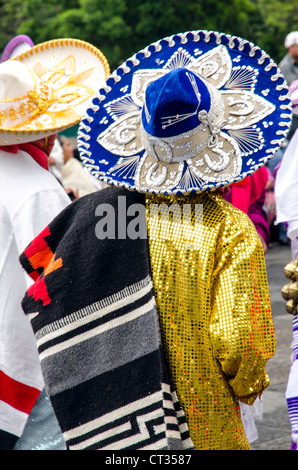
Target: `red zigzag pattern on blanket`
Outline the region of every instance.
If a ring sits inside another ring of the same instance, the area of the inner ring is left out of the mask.
[[[39,298],[44,306],[49,304],[51,302],[46,283],[46,277],[51,273],[63,266],[62,257],[56,259],[54,254],[46,242],[45,238],[50,235],[50,231],[49,227],[46,227],[25,250],[24,254],[32,267],[32,271],[30,275],[35,282],[27,291],[28,296],[32,296],[36,302]]]

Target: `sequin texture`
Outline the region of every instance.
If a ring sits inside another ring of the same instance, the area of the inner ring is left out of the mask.
[[[171,373],[190,428],[190,433],[196,449],[210,449],[226,450],[250,448],[242,424],[238,399],[251,405],[269,384],[269,379],[265,370],[266,361],[274,354],[276,341],[272,317],[264,255],[255,228],[246,215],[225,201],[220,194],[213,192],[186,197],[146,196],[147,220],[151,266],[155,295],[160,318],[161,330]]]

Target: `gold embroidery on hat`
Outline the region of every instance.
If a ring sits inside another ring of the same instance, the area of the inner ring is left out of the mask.
[[[3,103],[7,101],[14,101],[14,105],[0,111],[0,134],[6,133],[17,134],[27,134],[52,131],[55,132],[62,115],[69,115],[69,125],[73,125],[79,121],[80,116],[76,113],[75,108],[78,104],[94,94],[94,90],[84,84],[94,69],[93,67],[75,74],[75,62],[73,56],[69,56],[65,59],[48,69],[36,57],[36,62],[31,70],[41,79],[40,90],[36,88],[24,96],[19,97],[15,100],[2,100]],[[108,62],[102,53],[98,49],[91,45],[80,40],[64,39],[59,39],[35,46],[31,49],[19,55],[18,59],[20,62],[46,49],[53,49],[68,45],[87,50],[93,55],[98,58],[104,69],[105,79],[107,79],[110,73],[110,68]],[[75,102],[73,108],[69,107],[61,110],[50,110],[53,104],[71,103]],[[51,119],[52,125],[50,130],[48,126],[45,130],[42,120],[43,116]],[[65,75],[66,79],[63,85],[56,83]],[[73,65],[69,67],[69,59],[73,60]],[[82,97],[79,91],[80,88],[82,91]],[[76,87],[78,91],[71,88]],[[14,121],[19,120],[17,124]]]
[[[37,106],[36,107],[30,118],[32,119],[38,114],[40,114],[46,111],[51,103],[53,102],[53,93],[50,88],[46,85],[41,83],[40,92],[32,91],[28,92],[29,104],[32,103]]]

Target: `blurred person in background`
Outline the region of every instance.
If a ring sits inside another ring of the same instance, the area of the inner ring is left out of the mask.
[[[297,305],[298,301],[298,207],[297,203],[298,197],[298,128],[294,134],[286,150],[276,174],[275,192],[276,202],[277,223],[281,223],[286,224],[287,230],[287,235],[291,242],[291,259],[284,268],[284,272],[287,278],[287,282],[282,289],[282,294],[286,302],[286,309],[288,313],[292,315],[292,333],[293,337],[292,348],[292,362],[289,374],[286,392],[286,397],[291,428],[291,450],[298,450],[298,309]],[[292,104],[293,116],[298,117],[298,79],[290,84],[290,89]]]
[[[104,184],[100,182],[89,173],[87,171],[85,167],[83,167],[82,163],[79,159],[75,158],[74,152],[74,148],[69,138],[68,138],[62,134],[57,136],[63,152],[63,164],[61,168],[61,182],[69,197],[73,200],[103,188]]]
[[[296,80],[298,79],[298,31],[291,31],[286,37],[284,42],[284,46],[287,51],[286,55],[282,59],[279,64],[280,69],[286,80],[289,86]],[[288,141],[290,141],[295,132],[298,127],[298,115],[294,115],[291,127],[288,136]]]

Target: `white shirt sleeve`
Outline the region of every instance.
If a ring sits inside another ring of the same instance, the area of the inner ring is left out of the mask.
[[[298,207],[297,203],[298,197],[298,130],[297,130],[291,140],[285,151],[280,167],[277,172],[274,190],[276,205],[276,224],[284,222],[292,222],[296,221],[296,225],[298,225]],[[288,237],[292,238],[291,234],[289,232]],[[293,238],[295,238],[294,234]]]

